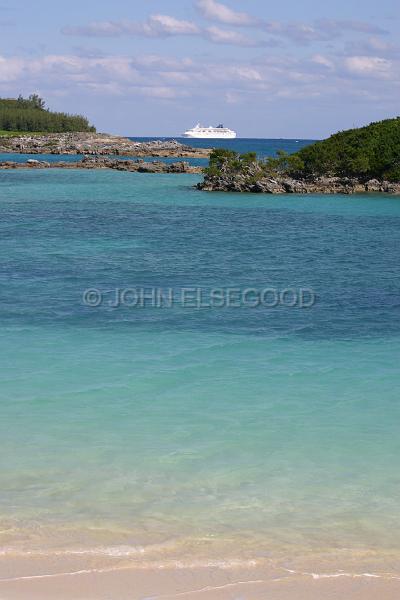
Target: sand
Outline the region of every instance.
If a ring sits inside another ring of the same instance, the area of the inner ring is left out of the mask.
[[[398,600],[400,596],[400,579],[393,574],[341,573],[327,573],[316,576],[311,573],[292,573],[283,569],[254,566],[227,568],[214,567],[144,568],[120,563],[113,567],[103,567],[86,564],[80,573],[77,564],[64,563],[64,568],[71,568],[70,572],[59,570],[61,566],[56,560],[42,560],[36,565],[31,559],[24,564],[19,561],[7,560],[7,564],[0,560],[3,567],[0,580],[0,600],[7,600],[170,600],[184,598],[207,600],[368,600]]]

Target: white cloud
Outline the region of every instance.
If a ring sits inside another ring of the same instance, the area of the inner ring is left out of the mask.
[[[203,17],[209,20],[214,20],[224,24],[238,26],[252,26],[258,24],[259,20],[244,12],[237,12],[225,5],[215,0],[197,0],[196,5]]]
[[[278,45],[284,41],[298,45],[305,45],[322,42],[326,43],[345,36],[346,32],[351,32],[355,34],[374,34],[375,38],[386,33],[383,29],[367,22],[350,20],[321,19],[312,23],[284,21],[268,21],[256,18],[244,12],[238,12],[215,0],[197,0],[196,5],[205,18],[214,22],[211,26],[204,27],[193,21],[179,19],[171,15],[159,14],[150,15],[147,20],[142,22],[125,20],[119,21],[95,21],[83,26],[69,26],[62,29],[63,34],[76,36],[99,37],[141,36],[151,38],[163,38],[175,36],[197,36],[214,43],[254,47]],[[269,39],[254,39],[246,36],[242,32],[219,27],[215,22],[238,27],[255,27],[261,32],[268,33],[273,37]],[[353,44],[357,38],[353,36]]]
[[[103,22],[92,22],[85,26],[69,27],[63,28],[62,32],[66,35],[98,37],[140,36],[152,38],[184,35],[201,37],[214,43],[242,46],[261,46],[270,45],[267,41],[261,40],[254,40],[237,31],[222,28],[214,25],[204,28],[202,28],[192,21],[180,20],[168,15],[156,14],[158,15],[152,15],[144,22],[135,22],[129,21],[113,22],[109,21]]]
[[[294,43],[304,45],[312,42],[323,41],[329,41],[342,36],[346,31],[356,33],[382,35],[388,32],[374,24],[357,20],[320,19],[312,23],[284,21],[268,21],[253,16],[245,12],[239,12],[235,11],[225,4],[214,0],[196,0],[196,6],[204,18],[225,24],[241,27],[257,27],[274,35],[290,40]]]
[[[230,73],[237,77],[241,80],[250,81],[262,81],[263,77],[260,72],[256,69],[248,66],[238,66],[230,69]]]
[[[334,63],[332,60],[325,56],[320,54],[317,54],[312,57],[312,62],[318,65],[320,65],[329,69],[333,69],[334,67]]]
[[[312,23],[298,22],[289,22],[269,21],[264,23],[264,29],[273,35],[285,38],[297,44],[304,45],[314,42],[329,42],[335,39],[342,37],[346,31],[364,34],[384,35],[386,31],[372,24],[361,21],[322,19]]]
[[[380,78],[386,78],[390,76],[392,67],[392,61],[380,57],[362,56],[352,56],[345,59],[344,63],[347,70],[352,74],[356,75]]]
[[[171,16],[157,14],[159,15],[152,15],[149,19],[150,27],[160,31],[161,33],[171,35],[195,35],[199,33],[199,29],[195,23],[189,21],[179,20]]]
[[[0,56],[0,82],[10,82],[14,81],[19,78],[22,74],[24,69],[24,61],[18,58],[8,58]]]
[[[190,21],[180,20],[168,15],[156,14],[149,17],[147,21],[143,22],[124,21],[116,22],[111,21],[97,22],[93,22],[83,26],[70,26],[62,28],[62,32],[66,35],[73,35],[95,37],[116,37],[126,35],[141,35],[147,37],[161,37],[179,35],[197,35],[201,32],[196,24]]]
[[[257,43],[241,33],[236,31],[228,30],[215,26],[211,26],[205,29],[205,33],[207,38],[216,43],[237,45],[240,46],[251,46]]]
[[[369,38],[360,40],[354,40],[351,42],[346,44],[346,53],[351,55],[360,56],[376,56],[378,53],[380,57],[388,58],[395,58],[400,56],[400,46],[394,44],[376,36],[370,36]]]
[[[335,35],[339,35],[344,31],[348,31],[371,34],[382,35],[386,34],[387,32],[378,26],[367,22],[356,20],[351,20],[321,19],[316,21],[315,26],[321,31]]]
[[[38,89],[47,97],[66,95],[85,95],[89,97],[101,94],[112,97],[116,96],[132,99],[141,96],[169,102],[182,98],[193,98],[202,103],[224,98],[229,103],[249,102],[249,98],[257,98],[257,102],[271,102],[275,97],[288,99],[321,97],[362,98],[367,102],[378,97],[385,101],[398,95],[400,80],[399,62],[376,56],[353,55],[345,57],[338,55],[313,54],[309,57],[292,55],[278,56],[270,53],[255,60],[220,59],[196,60],[184,57],[178,59],[164,55],[106,56],[57,55],[0,57],[0,95],[12,95]],[[380,85],[375,85],[378,77]]]
[[[394,51],[394,50],[398,51],[398,49],[395,45],[388,42],[386,42],[380,38],[374,37],[376,36],[371,36],[365,42],[365,44],[369,46],[370,49],[381,52]]]

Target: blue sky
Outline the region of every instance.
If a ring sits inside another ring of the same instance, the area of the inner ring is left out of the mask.
[[[176,135],[199,121],[207,125],[221,123],[236,129],[240,137],[322,138],[335,131],[400,114],[400,9],[395,1],[344,0],[328,3],[314,0],[277,2],[261,0],[118,0],[70,0],[64,4],[51,0],[0,0],[0,97],[39,92],[51,108],[86,114],[99,130],[131,135]]]

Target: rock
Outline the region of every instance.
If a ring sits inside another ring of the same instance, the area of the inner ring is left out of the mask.
[[[286,193],[297,194],[313,193],[318,194],[344,194],[365,193],[365,191],[377,191],[392,194],[400,194],[400,183],[393,183],[385,181],[372,180],[366,183],[354,178],[332,177],[321,177],[313,179],[305,179],[299,180],[288,178],[276,179],[264,177],[258,171],[259,178],[256,173],[248,173],[247,177],[242,172],[237,174],[222,171],[220,175],[216,176],[206,175],[203,181],[196,185],[198,189],[207,191],[244,192],[278,194]]]
[[[51,133],[45,135],[31,136],[25,135],[7,138],[0,138],[0,153],[24,153],[43,154],[47,153],[54,154],[76,154],[110,156],[143,156],[166,157],[208,157],[211,149],[196,148],[180,143],[175,140],[160,140],[145,142],[135,142],[127,138],[106,134],[75,132],[77,133]]]
[[[381,182],[380,182],[376,179],[370,179],[365,185],[365,187],[366,191],[373,192],[381,191]]]
[[[190,166],[188,162],[182,161],[180,162],[173,163],[169,165],[169,172],[172,173],[185,173],[190,172]]]
[[[249,190],[254,193],[267,193],[271,194],[276,193],[281,193],[286,190],[277,182],[272,180],[262,179],[251,186]]]
[[[382,191],[383,191],[390,194],[400,194],[400,183],[394,183],[386,181],[382,182]]]
[[[138,168],[138,172],[143,173],[159,173],[163,171],[163,163],[157,162],[147,163],[143,162]]]
[[[159,161],[154,161],[150,163],[142,160],[131,160],[127,159],[123,160],[93,155],[95,156],[86,156],[81,160],[77,162],[72,162],[63,161],[50,163],[45,161],[40,161],[32,159],[22,163],[11,161],[0,162],[0,169],[15,169],[38,168],[85,169],[112,169],[122,171],[145,173],[202,173],[202,168],[193,166],[186,162],[179,162],[171,164]]]
[[[287,193],[294,193],[301,194],[306,193],[306,188],[303,182],[298,181],[291,179],[286,179],[282,181],[282,185],[284,189]]]

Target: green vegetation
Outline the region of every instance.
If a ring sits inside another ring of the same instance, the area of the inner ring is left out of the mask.
[[[0,138],[3,137],[9,138],[19,136],[27,136],[42,135],[45,133],[43,132],[28,132],[14,131],[10,131],[0,130]]]
[[[255,152],[249,152],[244,154],[240,154],[234,151],[226,149],[215,149],[210,153],[209,166],[204,170],[208,175],[213,176],[219,175],[224,166],[227,169],[240,172],[241,171],[250,165],[257,163],[257,157]]]
[[[371,124],[365,127],[340,132],[323,141],[311,145],[302,149],[297,155],[303,163],[302,171],[305,176],[312,175],[334,175],[369,179],[373,178],[386,179],[393,181],[400,181],[400,117],[393,119],[389,119]]]
[[[249,176],[291,177],[301,179],[311,179],[322,176],[333,176],[355,178],[366,181],[374,178],[394,182],[400,182],[400,117],[373,123],[365,127],[339,132],[325,140],[314,143],[291,155],[279,150],[277,156],[258,161],[253,152],[243,156],[229,150],[218,149],[213,151],[210,157],[210,163],[206,173],[211,176],[219,175],[223,173],[236,173]]]
[[[1,131],[9,132],[18,135],[22,132],[44,132],[48,133],[77,132],[96,132],[95,128],[91,126],[85,117],[78,115],[70,115],[66,113],[51,112],[50,110],[46,109],[44,100],[35,94],[26,99],[21,96],[16,99],[0,99],[0,135],[2,135]]]

